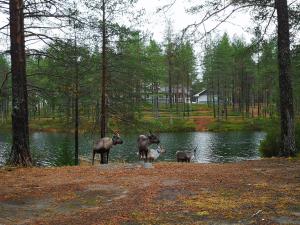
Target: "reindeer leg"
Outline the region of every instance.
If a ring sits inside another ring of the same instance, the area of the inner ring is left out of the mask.
[[[95,151],[93,149],[93,156],[92,161],[92,165],[94,165],[94,163]]]
[[[108,152],[106,151],[105,153],[105,151],[101,153],[101,159],[102,157],[101,162],[101,164],[107,164],[108,162],[107,163],[108,157]]]
[[[103,163],[104,157],[104,156],[102,152],[100,154],[100,164],[105,164]]]
[[[109,153],[110,151],[108,150],[107,154],[107,158],[106,162],[108,165]]]

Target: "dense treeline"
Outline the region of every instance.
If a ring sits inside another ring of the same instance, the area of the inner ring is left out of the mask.
[[[242,39],[235,39],[231,42],[225,33],[220,39],[210,44],[206,48],[203,64],[204,74],[204,81],[208,91],[209,97],[209,104],[213,107],[215,119],[227,119],[228,114],[234,115],[238,114],[244,117],[277,117],[279,114],[279,98],[278,75],[277,46],[275,40],[266,41],[259,43],[259,45],[252,43],[247,45]],[[300,55],[299,46],[296,46],[292,52],[292,73],[294,89],[294,101],[296,112],[299,116],[300,111],[299,106],[300,102],[299,95],[300,91],[299,87],[300,83],[299,64]]]
[[[1,33],[10,37],[10,48],[4,53],[11,53],[9,63],[1,55],[1,81],[0,98],[2,120],[8,119],[8,115],[12,114],[12,130],[13,142],[9,163],[15,165],[31,165],[28,120],[37,118],[50,117],[72,122],[75,132],[75,158],[78,159],[78,131],[80,120],[93,121],[96,127],[100,128],[101,137],[105,137],[112,122],[129,124],[140,118],[140,111],[151,105],[154,117],[159,118],[162,103],[168,106],[169,113],[175,112],[179,115],[189,116],[190,107],[189,102],[191,86],[196,82],[196,62],[192,46],[185,38],[190,27],[198,28],[214,16],[221,22],[217,27],[239,9],[248,8],[254,12],[254,20],[258,22],[268,20],[265,32],[272,21],[277,23],[277,41],[262,42],[264,34],[257,37],[256,44],[247,45],[241,39],[230,42],[226,34],[221,40],[207,46],[204,61],[204,77],[215,118],[226,119],[231,111],[239,113],[244,117],[257,116],[272,117],[280,114],[281,128],[282,156],[290,156],[295,154],[294,103],[299,113],[299,96],[293,98],[293,91],[299,93],[299,83],[290,81],[292,76],[297,79],[299,55],[297,45],[290,53],[290,30],[296,31],[299,23],[299,4],[289,6],[287,0],[263,1],[224,1],[208,0],[187,10],[193,14],[199,13],[203,10],[207,11],[199,22],[187,27],[179,38],[173,38],[170,26],[166,33],[165,43],[159,44],[150,38],[145,37],[131,26],[133,21],[138,21],[139,13],[134,11],[137,0],[128,1],[124,0],[63,1],[51,0],[26,1],[20,0],[5,0],[0,2],[0,12],[7,16],[9,23],[0,28]],[[44,49],[32,49],[36,42],[45,43]],[[8,81],[6,69],[10,63],[11,81]],[[222,19],[221,14],[229,7],[231,12]],[[205,34],[213,32],[209,29]]]
[[[172,49],[172,65],[167,63],[167,54],[165,49],[153,40],[144,37],[136,30],[123,26],[127,24],[130,28],[132,21],[137,21],[140,15],[140,11],[135,12],[135,7],[136,0],[130,1],[120,0],[68,1],[60,2],[55,0],[25,1],[21,0],[11,1],[5,0],[0,3],[0,12],[7,16],[10,23],[0,28],[2,30],[7,27],[11,29],[5,35],[10,36],[10,48],[6,52],[11,54],[11,83],[7,83],[6,74],[2,72],[1,101],[10,106],[11,112],[7,112],[7,107],[1,107],[1,112],[5,120],[9,119],[8,115],[12,114],[13,143],[9,163],[16,165],[31,165],[31,159],[29,145],[29,119],[48,117],[61,119],[60,124],[66,125],[61,121],[69,121],[74,124],[75,138],[75,164],[78,164],[78,136],[80,119],[85,119],[94,123],[96,128],[100,129],[101,137],[106,136],[112,122],[132,124],[139,117],[139,113],[147,103],[151,105],[156,118],[160,117],[159,110],[162,96],[173,100],[168,105],[176,104],[176,112],[185,115],[189,108],[185,103],[189,96],[189,90],[195,77],[195,57],[192,47],[188,41],[182,40],[178,41],[171,37]],[[44,48],[33,49],[34,44],[40,41],[45,44]],[[5,90],[12,89],[11,98]],[[168,73],[168,77],[173,79],[166,79],[166,70],[173,71]],[[167,95],[166,85],[170,89]],[[179,107],[183,103],[184,107]]]
[[[160,106],[167,110],[173,106],[172,111],[185,115],[189,115],[189,105],[187,101],[190,97],[192,84],[196,79],[196,60],[193,47],[189,42],[172,42],[172,66],[168,64],[167,48],[155,41],[142,36],[139,31],[130,31],[124,28],[124,32],[119,34],[114,46],[109,47],[107,56],[108,60],[108,76],[107,99],[109,107],[108,113],[110,118],[121,123],[132,123],[139,118],[141,112],[146,108],[152,108],[154,118],[158,118],[160,113]],[[64,120],[71,124],[75,116],[75,97],[78,90],[79,99],[80,117],[84,120],[92,121],[99,125],[101,104],[100,100],[101,84],[101,52],[98,47],[92,47],[84,44],[75,46],[74,39],[65,41],[57,40],[43,50],[44,55],[36,55],[27,58],[27,65],[29,101],[29,113],[30,119],[50,118]],[[10,83],[6,81],[1,93],[1,114],[4,120],[10,120],[7,106],[10,100],[8,92]],[[2,56],[1,67],[1,81],[5,79],[8,68],[8,62]],[[79,90],[76,89],[76,73],[79,73]],[[172,78],[170,84],[168,76]],[[169,93],[173,101],[170,102]]]

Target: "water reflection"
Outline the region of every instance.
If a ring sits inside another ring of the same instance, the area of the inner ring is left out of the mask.
[[[226,162],[239,161],[247,159],[258,159],[259,157],[258,146],[259,148],[260,141],[264,139],[265,135],[264,133],[258,132],[249,133],[245,132],[230,132],[226,133],[204,133],[201,135],[195,135],[195,142],[199,143],[199,148],[196,154],[196,158],[198,162]]]
[[[261,132],[228,132],[224,133],[202,132],[192,132],[188,133],[166,133],[160,134],[161,143],[167,152],[159,158],[159,160],[168,161],[175,161],[175,153],[179,150],[192,149],[197,146],[196,161],[200,163],[217,162],[232,162],[236,161],[258,159],[259,155],[258,149],[260,142],[265,137],[265,133]],[[31,150],[35,165],[52,166],[74,165],[74,146],[73,135],[67,134],[55,133],[35,132],[30,135]],[[124,137],[124,145],[114,146],[110,154],[110,161],[127,162],[134,162],[138,160],[137,154],[137,135],[129,135]],[[88,134],[86,135],[81,135],[79,139],[79,150],[81,155],[91,158],[91,152],[93,141],[97,138]],[[3,165],[8,156],[10,149],[11,137],[9,133],[0,133],[0,165]]]

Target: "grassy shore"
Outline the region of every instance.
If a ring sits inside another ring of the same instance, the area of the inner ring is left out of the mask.
[[[118,129],[122,133],[137,133],[151,130],[155,132],[182,132],[195,131],[196,126],[192,118],[175,117],[171,118],[162,117],[158,119],[149,118],[135,121],[131,123],[120,123],[117,121],[110,121],[111,127],[114,129]],[[56,132],[74,132],[74,126],[71,122],[67,122],[61,119],[41,118],[42,119],[31,120],[29,124],[30,131]],[[99,128],[94,122],[83,119],[81,119],[81,123],[79,129],[79,133],[97,132]],[[11,122],[7,121],[6,123],[0,123],[1,130],[4,131],[4,130],[9,131],[11,130]]]
[[[275,119],[261,118],[244,118],[244,119],[240,117],[229,117],[228,120],[219,121],[215,120],[211,123],[208,126],[208,130],[211,131],[217,132],[234,131],[266,131],[271,127],[275,126],[280,123],[279,122],[279,121]]]
[[[125,122],[115,118],[110,119],[109,123],[111,128],[119,130],[124,133],[135,133],[144,132],[148,130],[159,132],[176,132],[199,131],[211,131],[215,132],[238,131],[265,131],[272,127],[279,125],[278,119],[262,118],[244,118],[232,112],[229,112],[229,116],[227,120],[221,120],[219,121],[213,117],[212,108],[205,105],[193,105],[190,109],[189,115],[181,113],[177,113],[174,108],[171,113],[168,108],[163,106],[160,108],[159,117],[155,119],[153,111],[149,107],[145,107],[142,113],[138,114],[132,122]],[[71,119],[67,120],[66,118],[38,118],[36,119],[31,119],[29,123],[30,129],[32,131],[59,132],[74,132],[74,125]],[[80,124],[79,128],[81,133],[88,132],[95,132],[100,127],[95,122],[90,119],[81,116],[80,120]],[[0,124],[2,130],[11,130],[11,121],[7,121]]]
[[[264,159],[264,160],[225,164],[193,164],[171,163],[155,163],[154,168],[146,169],[137,164],[115,164],[92,166],[49,168],[0,168],[0,224],[44,224],[123,224],[133,225],[144,224],[296,224],[300,221],[300,204],[299,200],[300,192],[299,186],[300,182],[300,161],[285,159]]]

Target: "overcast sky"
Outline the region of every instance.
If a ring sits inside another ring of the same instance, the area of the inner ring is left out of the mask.
[[[188,6],[187,0],[177,0],[175,4],[165,13],[156,13],[157,9],[169,2],[172,0],[139,0],[137,8],[144,8],[146,13],[145,18],[145,24],[139,28],[143,30],[153,34],[153,38],[161,43],[163,41],[164,33],[166,29],[166,21],[169,20],[173,23],[173,28],[175,33],[179,32],[188,25],[200,20],[201,15],[189,15],[184,11]],[[245,31],[250,23],[249,14],[243,13],[245,14],[238,14],[232,19],[228,22],[223,24],[218,29],[220,34],[227,32],[231,37],[235,35],[239,36],[243,36],[246,41],[250,41],[251,35]],[[205,23],[205,28],[208,30],[218,23],[215,21],[212,21]],[[4,25],[7,21],[7,17],[0,15],[0,27]],[[1,49],[3,49],[5,44],[2,40],[1,45]],[[200,30],[204,31],[203,30],[203,25]],[[9,41],[6,37],[5,41]]]
[[[190,6],[187,4],[188,0],[177,0],[175,4],[166,12],[157,14],[156,11],[168,2],[171,2],[171,0],[140,0],[137,7],[144,7],[146,10],[146,14],[145,16],[147,25],[140,27],[144,30],[149,32],[153,34],[153,38],[159,42],[163,42],[166,29],[166,21],[169,20],[171,21],[173,25],[174,33],[179,33],[183,29],[189,25],[201,20],[203,15],[189,15],[185,10]],[[236,36],[242,38],[249,43],[253,36],[248,28],[251,27],[251,23],[250,14],[246,12],[237,13],[226,22],[221,25],[217,28],[211,38],[215,38],[222,35],[226,32],[231,39]],[[203,40],[194,44],[194,49],[199,61],[198,62],[199,66],[198,67],[199,79],[201,76],[201,57],[204,52],[203,46],[204,47],[203,43],[205,43],[206,39]],[[209,30],[216,26],[219,22],[212,20],[205,23],[205,31],[202,25],[199,30],[200,31],[200,35]]]
[[[201,20],[201,14],[193,15],[186,14],[186,10],[189,6],[189,1],[185,0],[177,0],[175,4],[165,12],[157,13],[157,9],[160,8],[167,3],[173,0],[139,0],[137,7],[139,9],[145,8],[145,16],[143,17],[143,21],[142,26],[137,26],[138,29],[142,30],[148,34],[152,34],[154,39],[161,43],[163,42],[168,20],[170,20],[172,23],[173,30],[175,34],[178,33],[187,26]],[[246,31],[249,26],[250,28],[251,22],[249,13],[244,12],[242,13],[237,13],[227,22],[222,24],[215,32],[213,37],[217,35],[221,35],[226,31],[231,38],[235,36],[242,37],[245,41],[250,42],[252,36],[251,33]],[[203,42],[205,39],[200,42],[194,44],[195,51],[199,60],[203,52]],[[0,41],[0,50],[9,49],[9,38],[6,37]],[[211,20],[211,21],[205,23],[205,28],[207,31],[214,27],[219,22]],[[4,25],[7,21],[7,17],[0,15],[0,27]],[[42,42],[38,43],[34,43],[31,47],[35,46],[39,47],[44,46]],[[204,32],[204,26],[201,26],[199,30],[202,35]],[[201,75],[201,67],[199,66],[199,71]]]
[[[186,9],[190,6],[187,4],[188,0],[177,0],[176,2],[167,12],[163,13],[156,14],[157,9],[161,7],[172,0],[140,0],[137,7],[144,7],[146,10],[146,16],[148,23],[146,27],[153,35],[154,39],[161,41],[163,40],[165,29],[166,31],[166,21],[171,20],[175,32],[180,32],[183,28],[200,20],[202,15],[190,15],[186,13]],[[244,12],[242,13],[238,13],[227,22],[222,24],[217,30],[220,34],[226,32],[232,37],[235,35],[243,37],[246,41],[250,41],[251,35],[246,30],[251,23],[250,19],[250,15]],[[218,22],[214,21],[210,21],[205,23],[206,30],[213,28]],[[202,25],[200,30],[204,31]]]

